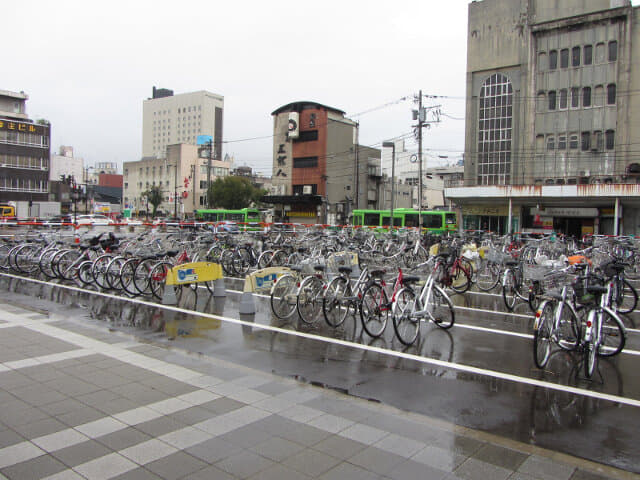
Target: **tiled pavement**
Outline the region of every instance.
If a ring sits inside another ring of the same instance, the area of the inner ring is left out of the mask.
[[[87,328],[73,328],[73,322],[53,322],[45,315],[10,305],[0,305],[0,432],[0,478],[19,479],[219,479],[434,479],[593,480],[611,478],[633,478],[631,474],[398,410],[213,359],[202,358],[135,341],[119,334]]]

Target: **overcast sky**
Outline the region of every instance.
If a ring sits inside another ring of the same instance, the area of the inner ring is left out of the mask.
[[[27,112],[32,119],[47,118],[52,124],[52,150],[70,144],[89,166],[101,161],[136,161],[141,157],[142,101],[151,96],[152,86],[172,89],[177,94],[205,89],[224,96],[224,152],[234,156],[238,165],[247,164],[268,175],[271,171],[272,143],[271,138],[240,142],[236,140],[272,135],[272,110],[293,101],[310,100],[341,109],[351,116],[408,97],[403,101],[353,118],[360,121],[360,144],[378,146],[381,142],[411,132],[412,95],[418,92],[454,98],[433,100],[446,116],[423,137],[427,164],[438,161],[438,155],[449,155],[452,160],[460,157],[464,144],[464,108],[466,53],[467,0],[378,2],[349,0],[313,2],[273,1],[140,1],[32,0],[25,2],[3,2],[3,72],[0,89],[28,93]],[[409,140],[406,148],[417,149],[415,143]]]

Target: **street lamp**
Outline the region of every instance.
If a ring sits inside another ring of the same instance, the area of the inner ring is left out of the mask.
[[[395,195],[395,142],[387,141],[382,144],[382,148],[392,148],[392,176],[391,195],[390,222],[391,230],[393,230],[394,222],[394,216],[393,218],[394,213]]]

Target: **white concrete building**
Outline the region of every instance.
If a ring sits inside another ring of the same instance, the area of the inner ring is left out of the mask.
[[[167,146],[180,143],[196,145],[198,135],[205,135],[211,136],[214,142],[214,160],[222,160],[223,111],[224,105],[224,97],[207,91],[200,91],[175,95],[171,90],[153,88],[153,96],[143,102],[143,119],[142,158],[150,157],[165,158]]]
[[[73,147],[69,146],[61,146],[59,150],[58,154],[51,154],[50,162],[49,179],[51,181],[60,181],[62,175],[67,177],[72,176],[78,184],[84,183],[84,163],[83,158],[78,157],[74,157]]]

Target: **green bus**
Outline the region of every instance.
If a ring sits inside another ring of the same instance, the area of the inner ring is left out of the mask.
[[[257,223],[261,222],[261,216],[259,210],[256,208],[244,208],[242,209],[233,210],[223,209],[202,209],[196,210],[196,221],[212,222],[231,221],[238,223]]]
[[[423,226],[424,230],[434,233],[443,233],[457,230],[457,213],[450,211],[421,211]],[[352,222],[354,226],[375,227],[389,227],[391,214],[390,210],[379,210],[357,209],[353,211],[353,218]],[[396,227],[419,227],[419,214],[418,210],[406,208],[394,209],[393,216],[393,225]]]

